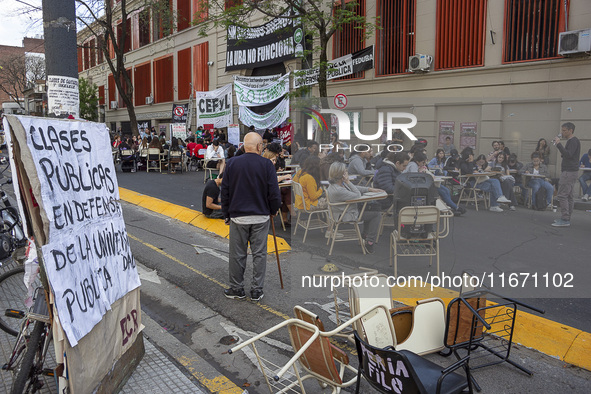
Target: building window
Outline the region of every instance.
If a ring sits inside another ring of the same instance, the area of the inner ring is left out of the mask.
[[[365,47],[365,39],[364,37],[365,31],[359,23],[351,22],[353,23],[344,24],[337,30],[333,36],[333,59],[359,51]],[[365,16],[365,0],[358,0],[354,5],[354,10],[357,15],[361,16]],[[364,77],[364,71],[336,79],[334,80],[347,80],[360,78]],[[335,13],[341,2],[337,2],[338,5],[334,8],[333,12]]]
[[[209,9],[208,0],[193,0],[193,15],[192,15],[194,24],[195,23],[199,23],[205,21],[208,17],[208,11]],[[241,4],[241,0],[240,0],[240,4]]]
[[[131,18],[128,18],[126,22],[125,29],[126,29],[124,42],[121,41],[123,36],[123,22],[117,24],[116,33],[117,31],[117,42],[120,47],[123,46],[123,53],[128,53],[131,49],[131,39],[132,35],[131,22]]]
[[[116,93],[116,87],[114,77],[111,73],[108,77],[108,97],[109,99],[108,108],[111,109],[111,102],[116,101],[117,96]]]
[[[189,99],[191,92],[191,48],[187,48],[178,52],[178,74],[177,72],[178,80],[178,99],[181,100]]]
[[[77,47],[77,55],[78,71],[79,73],[83,71],[83,51],[82,47]]]
[[[105,87],[106,86],[102,85],[98,87],[98,93],[99,105],[105,105]]]
[[[243,1],[241,0],[225,0],[225,10],[230,10],[228,9],[232,8],[236,6],[239,6],[243,4]]]
[[[154,61],[154,98],[155,103],[171,102],[174,100],[173,95],[174,76],[173,61],[173,56],[170,56]]]
[[[150,96],[152,94],[151,83],[151,62],[146,64],[134,67],[134,85],[135,101],[134,99],[135,106],[146,105],[145,98]]]
[[[506,0],[505,7],[505,27],[503,57],[503,62],[507,63],[554,58],[558,57],[558,41],[559,33],[564,31],[564,0]]]
[[[378,7],[377,14],[379,18],[380,27],[377,31],[376,76],[384,76],[405,73],[408,68],[408,62],[409,56],[415,55],[415,34],[416,12],[416,0],[396,0],[392,1],[384,0],[378,0]]]
[[[91,39],[89,42],[90,50],[90,66],[91,68],[96,66],[96,51],[97,53],[96,43],[95,39]]]
[[[193,89],[197,91],[209,91],[209,74],[208,57],[209,51],[208,46],[208,42],[204,42],[204,43],[194,46],[193,51]]]
[[[177,0],[177,29],[179,32],[190,27],[191,23],[191,0]]]
[[[464,4],[442,0],[438,0],[437,7],[435,69],[440,70],[483,65],[485,36],[485,20],[487,5],[487,0],[469,0]]]
[[[171,0],[165,0],[158,2],[158,9],[154,13],[154,34],[155,40],[160,39],[172,34],[172,6]]]
[[[140,12],[138,20],[139,29],[139,47],[142,47],[150,43],[150,10],[144,10]]]

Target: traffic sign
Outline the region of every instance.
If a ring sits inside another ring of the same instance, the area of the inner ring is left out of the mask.
[[[183,106],[176,106],[174,110],[176,116],[181,117],[184,115],[185,111]]]
[[[334,98],[334,102],[335,106],[339,109],[344,109],[347,105],[348,102],[345,94],[339,93]]]

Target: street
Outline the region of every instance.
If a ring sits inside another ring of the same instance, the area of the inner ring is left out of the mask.
[[[214,366],[239,386],[249,383],[248,392],[260,392],[256,388],[258,380],[252,381],[254,366],[249,358],[237,360],[238,355],[225,354],[236,338],[248,338],[292,316],[292,306],[299,304],[320,315],[328,327],[334,327],[335,316],[332,292],[325,288],[302,289],[299,276],[318,274],[327,262],[324,238],[317,230],[304,247],[296,241],[291,243],[293,251],[280,254],[285,290],[280,289],[275,257],[269,254],[264,300],[259,304],[226,299],[221,293],[227,282],[227,239],[218,236],[136,206],[123,203],[124,215],[135,258],[147,269],[141,270],[143,311],[166,330]],[[487,266],[501,268],[512,266],[519,270],[553,268],[552,259],[560,260],[561,249],[548,245],[552,239],[558,239],[563,248],[571,250],[572,262],[584,261],[584,237],[588,235],[591,219],[579,210],[568,235],[575,238],[566,243],[564,235],[546,224],[552,217],[552,212],[534,212],[521,208],[516,212],[495,214],[470,210],[468,215],[455,221],[451,236],[442,243],[442,271],[458,274],[465,268],[479,269]],[[536,371],[534,377],[530,378],[510,366],[503,365],[478,371],[477,376],[486,392],[551,392],[550,376],[559,376],[580,382],[571,386],[574,392],[588,392],[590,372],[577,368],[563,369],[564,363],[521,346],[514,346],[513,357]],[[120,186],[199,210],[203,173],[174,174],[118,173]],[[520,297],[525,302],[546,310],[545,317],[588,332],[590,326],[586,289],[582,289],[578,294],[586,298],[541,298]],[[347,273],[356,272],[358,266],[372,267],[387,274],[393,273],[388,266],[387,237],[383,237],[375,254],[363,258],[358,245],[339,246],[330,261]],[[496,226],[507,227],[506,235],[490,237],[469,227],[481,228],[485,218],[486,226],[494,234]],[[417,269],[403,260],[399,268],[403,275],[426,272],[428,265]],[[579,263],[567,267],[574,272],[576,286],[588,271]],[[509,235],[509,228],[518,226],[517,220],[523,220],[532,230],[527,234],[517,231]],[[285,356],[285,345],[276,344],[267,351],[276,357]],[[293,237],[279,229],[277,235],[301,241],[301,233]],[[284,332],[273,337],[284,344],[290,343]],[[481,243],[464,242],[471,232]],[[344,288],[339,294],[340,299],[347,300]],[[351,344],[341,343],[345,349],[352,350]],[[245,276],[248,291],[250,270]],[[516,390],[515,381],[523,385],[521,390]],[[503,374],[504,388],[498,374]],[[146,276],[159,279],[146,281]],[[582,231],[574,231],[580,223]]]

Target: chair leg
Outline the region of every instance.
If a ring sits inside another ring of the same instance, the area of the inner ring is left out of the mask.
[[[390,240],[390,253],[389,266],[392,267],[393,248],[393,235],[391,235]]]
[[[367,254],[362,236],[361,235],[361,231],[360,231],[358,223],[355,223],[355,227],[360,245],[362,249],[362,251],[364,255]]]
[[[300,219],[301,211],[298,210],[298,214],[296,218],[295,226],[293,234],[296,235],[299,223],[300,223]]]
[[[439,240],[437,239],[435,240],[436,254],[437,274],[438,277],[440,273],[440,265],[439,248]]]
[[[338,230],[338,224],[337,224],[331,233],[331,235],[329,239],[330,242],[331,240],[331,245],[329,251],[329,257],[332,253],[336,237],[336,234]]]
[[[308,216],[307,224],[306,225],[305,232],[303,240],[303,243],[305,243],[306,238],[309,227],[310,227],[310,223],[313,213],[309,213]]]

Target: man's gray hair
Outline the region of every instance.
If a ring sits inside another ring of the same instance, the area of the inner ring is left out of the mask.
[[[344,163],[340,162],[336,162],[332,163],[329,169],[329,183],[334,184],[334,183],[338,183],[343,178],[343,174],[344,174],[346,170],[346,166]]]

